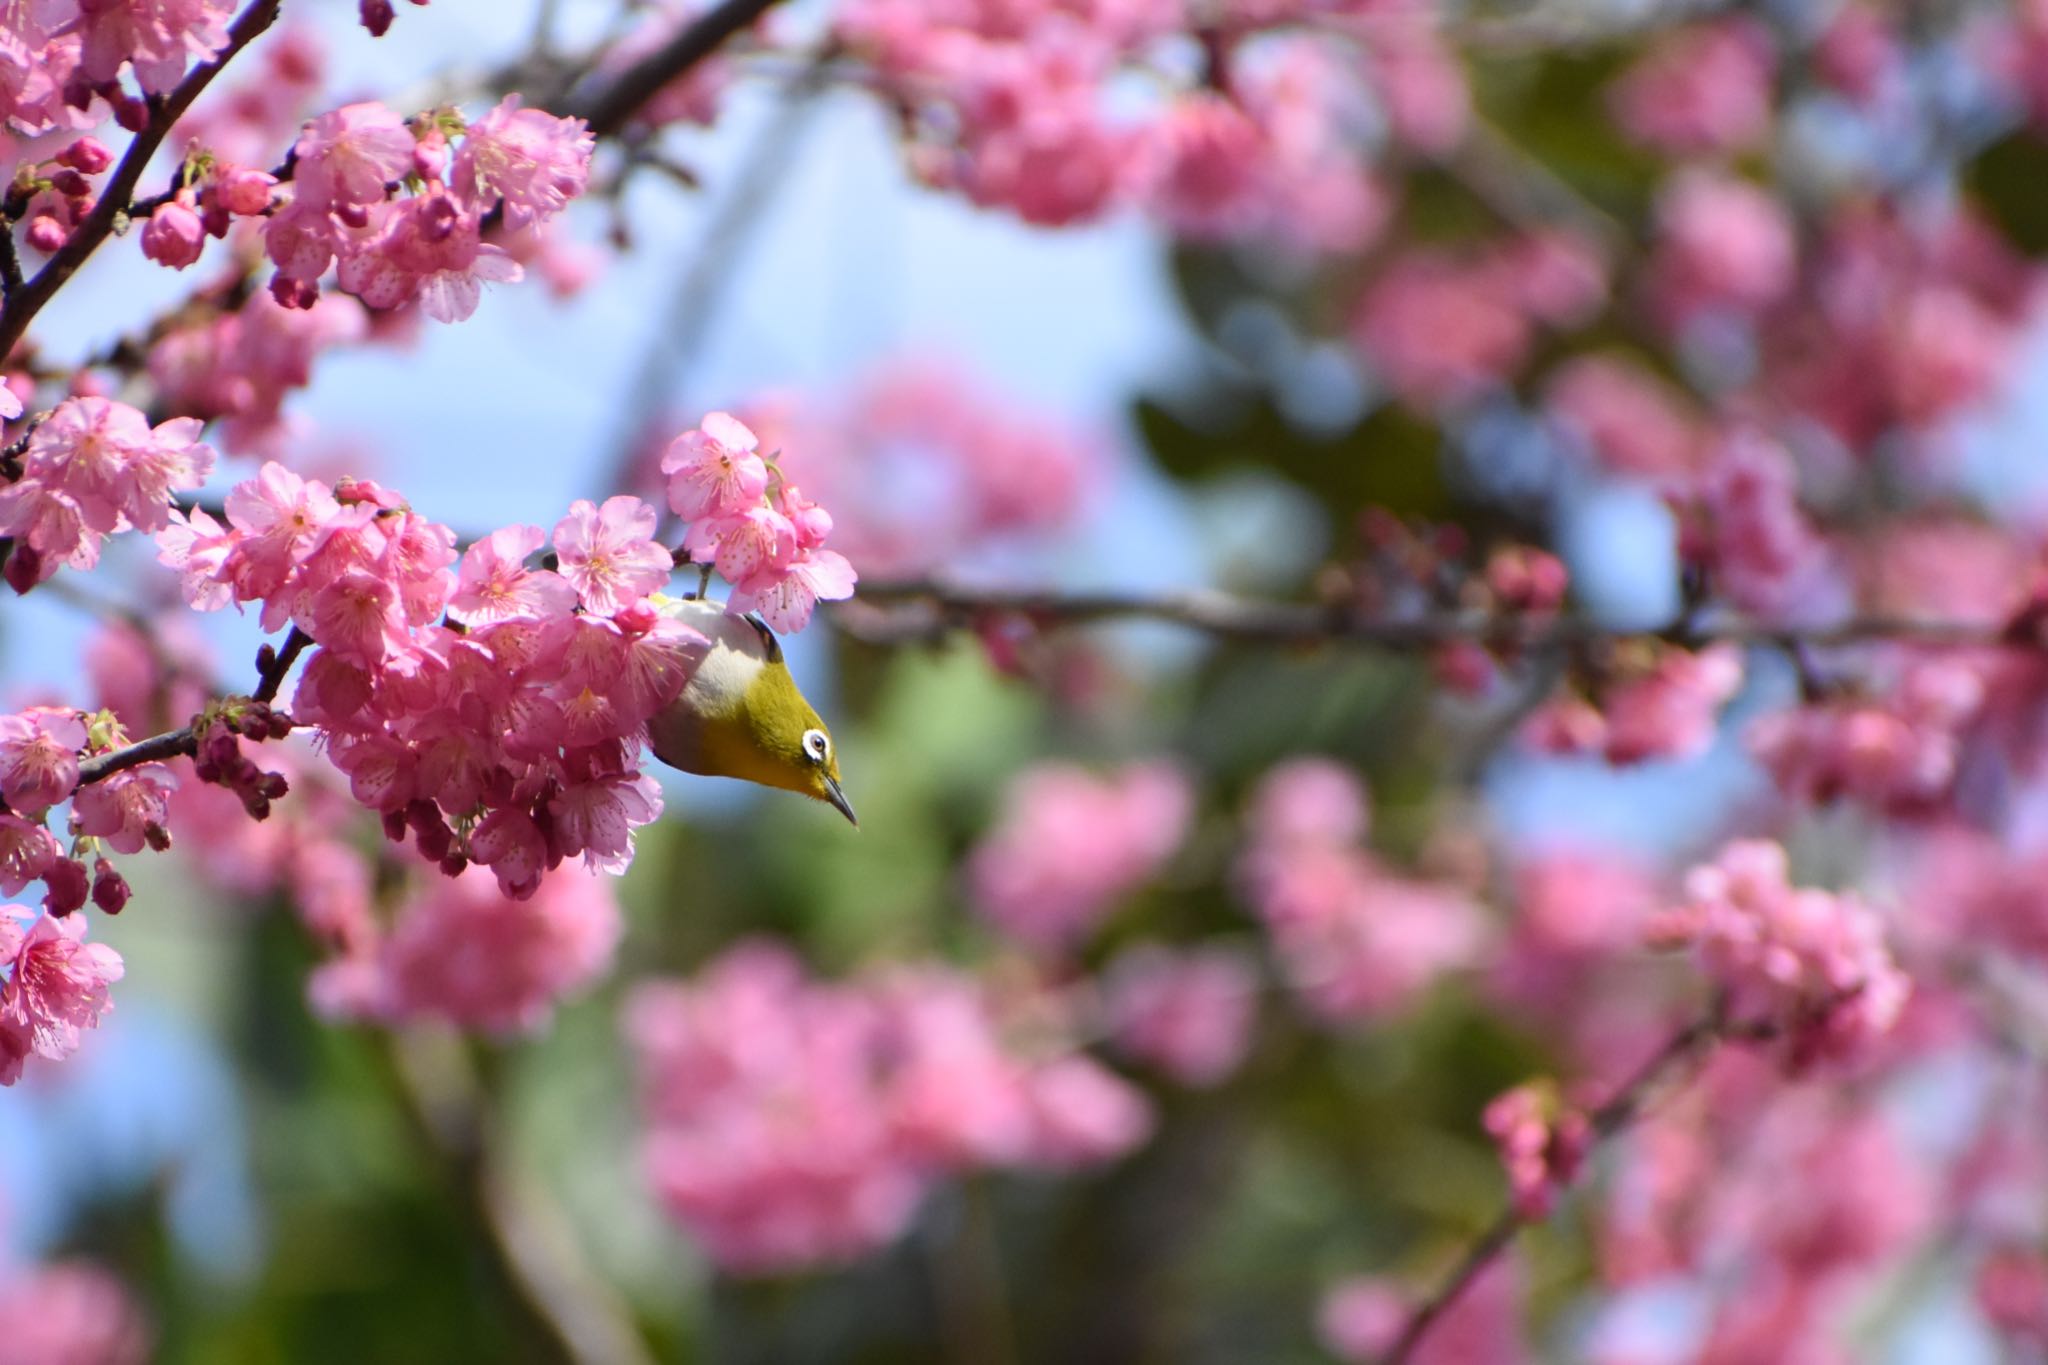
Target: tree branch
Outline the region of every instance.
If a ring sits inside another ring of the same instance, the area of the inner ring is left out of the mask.
[[[591,132],[600,137],[609,136],[624,126],[657,92],[720,48],[725,42],[757,21],[777,0],[725,0],[677,33],[667,44],[648,54],[588,100],[567,99],[558,113],[584,119]]]
[[[1654,1090],[1675,1072],[1695,1066],[1724,1041],[1767,1042],[1779,1035],[1780,1027],[1769,1021],[1742,1023],[1730,1021],[1720,1006],[1672,1036],[1620,1086],[1613,1096],[1589,1115],[1589,1151],[1605,1143],[1640,1118]],[[1468,1248],[1437,1288],[1411,1311],[1398,1334],[1379,1360],[1379,1365],[1406,1365],[1431,1327],[1449,1311],[1475,1279],[1503,1253],[1523,1226],[1532,1221],[1510,1203]]]
[[[10,291],[0,312],[0,359],[4,359],[24,336],[31,321],[113,231],[117,220],[124,218],[140,178],[152,157],[191,104],[231,59],[276,21],[282,0],[254,0],[230,26],[228,44],[214,60],[194,68],[167,96],[152,100],[150,121],[135,135],[110,179],[106,182],[90,215],[74,229],[63,245],[22,287]]]
[[[118,773],[148,763],[197,754],[198,732],[192,724],[89,758],[80,764],[78,785],[82,787],[106,780]],[[276,698],[285,678],[301,653],[315,642],[294,626],[281,650],[274,651],[267,644],[259,655],[259,684],[250,700],[267,705]]]
[[[1661,626],[1638,629],[1611,627],[1577,617],[1543,617],[1491,612],[1453,612],[1410,617],[1377,616],[1344,602],[1321,604],[1253,600],[1208,590],[1158,593],[962,587],[935,580],[862,582],[855,600],[833,606],[834,621],[851,636],[877,644],[895,644],[934,640],[993,616],[1017,616],[1048,628],[1140,619],[1173,624],[1229,640],[1288,645],[1339,643],[1391,651],[1423,651],[1463,641],[1516,650],[1585,646],[1623,639],[1654,639],[1691,649],[1719,642],[1817,648],[1888,642],[1960,648],[2044,648],[2041,642],[1992,624],[1872,615],[1812,628],[1779,627],[1738,619],[1712,620],[1680,619]]]

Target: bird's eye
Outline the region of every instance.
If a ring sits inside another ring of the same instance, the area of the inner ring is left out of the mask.
[[[812,761],[822,764],[828,760],[830,752],[830,739],[824,732],[812,728],[804,733],[802,741],[804,752]]]

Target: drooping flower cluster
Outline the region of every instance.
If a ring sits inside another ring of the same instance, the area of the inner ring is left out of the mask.
[[[266,253],[277,266],[271,293],[287,307],[309,307],[319,295],[319,281],[332,266],[340,287],[377,311],[419,302],[426,315],[447,323],[467,319],[478,305],[483,281],[517,281],[523,270],[504,247],[484,240],[486,218],[497,213],[513,229],[545,224],[586,187],[593,142],[581,122],[523,108],[514,94],[473,124],[451,110],[434,111],[409,123],[378,103],[352,104],[309,121],[295,144],[291,203],[269,215],[263,229]],[[394,195],[408,185],[418,192]]]
[[[20,593],[49,578],[61,566],[85,569],[96,565],[105,536],[131,528],[154,534],[172,518],[172,493],[199,487],[211,469],[215,453],[198,439],[202,423],[190,418],[175,418],[152,428],[142,413],[122,403],[92,397],[68,399],[50,412],[30,437],[22,461],[22,476],[0,490],[0,533],[13,540],[4,571],[8,583]]]
[[[869,981],[840,985],[809,980],[792,954],[757,941],[731,949],[693,981],[645,985],[630,999],[623,1026],[636,1052],[646,1132],[642,1154],[656,1195],[723,1269],[742,1274],[772,1273],[843,1261],[901,1236],[929,1185],[949,1174],[993,1167],[1069,1167],[1113,1160],[1146,1137],[1151,1117],[1141,1095],[1054,1033],[1029,1046],[1007,1036],[1003,1018],[983,986],[950,968],[906,966]]]
[[[1191,813],[1192,793],[1186,775],[1164,763],[1140,763],[1103,777],[1071,764],[1047,763],[1026,771],[1011,782],[998,823],[971,854],[967,866],[968,890],[979,913],[1009,937],[1043,952],[1071,948],[1088,936],[1115,905],[1159,871],[1182,843]]]
[[[1484,943],[1485,926],[1468,895],[1454,886],[1402,876],[1383,864],[1363,843],[1368,821],[1366,792],[1352,773],[1328,760],[1300,758],[1271,770],[1255,792],[1248,820],[1250,838],[1237,867],[1246,894],[1270,933],[1276,955],[1287,979],[1310,1010],[1332,1024],[1379,1017],[1404,1009],[1442,973],[1472,964]]]
[[[807,625],[817,602],[851,596],[857,576],[845,557],[822,546],[833,527],[833,517],[783,476],[771,457],[760,455],[756,434],[729,415],[718,411],[671,443],[661,462],[671,509],[690,523],[684,546],[695,563],[714,566],[733,589],[728,605],[734,612],[757,611],[775,631],[795,632]]]
[[[225,527],[201,510],[179,516],[159,537],[164,562],[181,571],[186,599],[200,609],[260,601],[266,629],[293,627],[314,643],[292,709],[298,722],[315,725],[358,801],[382,813],[394,839],[412,832],[423,855],[455,874],[471,860],[491,866],[508,896],[530,896],[546,871],[571,856],[614,870],[630,858],[632,829],[660,813],[659,791],[639,770],[640,727],[685,684],[700,637],[644,600],[667,582],[671,556],[652,541],[654,510],[632,498],[575,504],[553,533],[562,573],[524,565],[544,539],[538,527],[507,527],[467,550],[456,573],[454,536],[370,482],[346,481],[332,489],[273,463],[229,494]]]
[[[1889,954],[1878,915],[1852,895],[1790,885],[1788,857],[1782,845],[1762,839],[1730,843],[1716,860],[1686,874],[1684,903],[1658,916],[1648,930],[1651,943],[1665,947],[1690,947],[1701,969],[1716,988],[1727,992],[1736,1016],[1771,1023],[1784,1031],[1794,1062],[1819,1055],[1851,1052],[1888,1033],[1904,1009],[1911,985]]]
[[[137,126],[146,115],[141,100],[120,82],[127,71],[145,96],[163,95],[173,88],[191,65],[208,60],[226,47],[233,0],[40,0],[9,5],[0,34],[0,123],[11,123],[29,132],[89,126],[98,120],[85,112],[93,96],[103,98],[128,127]]]
[[[0,1085],[10,1085],[19,1079],[30,1055],[53,1061],[63,1060],[79,1047],[82,1029],[95,1027],[111,1007],[107,987],[123,975],[121,956],[106,945],[85,943],[86,918],[75,914],[60,918],[10,905],[0,910],[0,966],[7,968],[7,979],[0,991]]]
[[[311,982],[312,997],[328,1014],[387,1023],[437,1019],[467,1030],[501,1034],[534,1031],[546,1023],[558,1001],[600,977],[609,966],[623,925],[608,877],[567,866],[545,875],[533,895],[523,900],[510,900],[491,877],[475,867],[454,878],[429,878],[401,903],[388,933],[369,926],[344,945],[345,955],[323,966]]]

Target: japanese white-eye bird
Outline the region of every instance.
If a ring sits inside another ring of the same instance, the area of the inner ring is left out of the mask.
[[[721,604],[701,599],[653,599],[661,611],[700,632],[709,642],[681,694],[648,723],[655,757],[684,772],[734,778],[804,794],[835,806],[856,828],[859,821],[843,790],[835,748],[823,721],[798,688],[772,630],[756,616],[729,615]]]

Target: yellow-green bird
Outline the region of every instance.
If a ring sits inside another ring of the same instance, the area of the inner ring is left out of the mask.
[[[681,694],[649,723],[654,755],[680,771],[731,778],[798,792],[831,804],[857,827],[858,821],[842,787],[836,752],[825,724],[797,687],[773,631],[756,616],[729,616],[720,603],[698,599],[655,599],[662,612],[699,631],[709,642]]]

